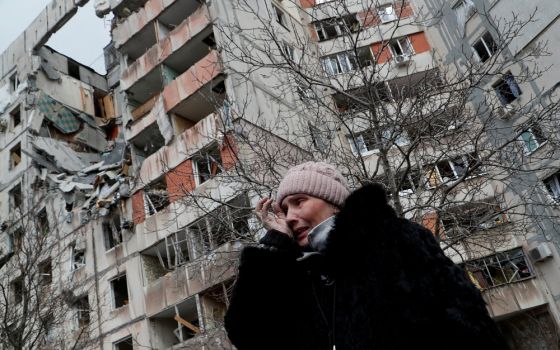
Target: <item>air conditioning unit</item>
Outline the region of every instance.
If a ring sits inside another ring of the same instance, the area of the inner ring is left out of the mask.
[[[397,66],[404,66],[408,64],[410,60],[410,56],[408,55],[396,55],[394,59]]]
[[[507,105],[505,105],[498,107],[498,113],[501,119],[508,119],[515,114],[516,111],[514,106],[513,106],[509,104]]]
[[[529,255],[533,261],[537,262],[542,261],[548,258],[552,257],[552,252],[547,243],[539,243],[537,246],[529,250]]]
[[[380,16],[382,24],[383,23],[387,23],[393,21],[394,21],[398,18],[397,17],[395,13],[384,13]]]

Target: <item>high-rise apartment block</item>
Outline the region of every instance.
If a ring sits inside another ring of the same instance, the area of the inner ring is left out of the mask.
[[[88,1],[53,0],[0,57],[0,339],[4,348],[165,349],[232,349],[222,325],[241,247],[256,241],[263,232],[251,211],[258,198],[271,196],[286,167],[311,159],[331,161],[339,166],[354,187],[368,180],[384,182],[398,213],[430,228],[447,254],[460,265],[483,294],[490,312],[514,349],[557,349],[560,320],[560,239],[558,205],[560,194],[560,161],[558,157],[558,91],[560,72],[556,66],[560,8],[553,0],[540,0],[528,6],[523,0],[395,1],[330,0],[95,0],[95,12],[100,17],[112,15],[111,40],[103,52],[107,74],[101,74],[47,46],[48,39]]]

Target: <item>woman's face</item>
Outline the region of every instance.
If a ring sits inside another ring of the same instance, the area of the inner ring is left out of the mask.
[[[294,236],[297,242],[300,246],[304,246],[308,244],[308,234],[310,230],[326,219],[335,214],[338,210],[335,206],[328,202],[319,198],[304,194],[294,194],[285,197],[281,204],[282,209],[286,215],[286,221]]]

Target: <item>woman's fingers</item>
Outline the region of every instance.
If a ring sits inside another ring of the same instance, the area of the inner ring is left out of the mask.
[[[282,210],[280,206],[276,203],[273,203],[273,206],[272,206],[274,214],[280,219],[286,220],[285,219],[285,214]]]

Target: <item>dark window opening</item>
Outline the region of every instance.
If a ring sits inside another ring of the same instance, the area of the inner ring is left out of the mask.
[[[113,305],[115,309],[129,304],[129,300],[127,282],[126,278],[126,274],[121,276],[114,279],[110,282],[113,295]]]
[[[216,43],[214,33],[212,33],[207,36],[207,37],[202,40],[202,42],[208,46],[213,49],[216,48]]]
[[[9,168],[10,170],[15,168],[15,167],[21,163],[21,143],[18,143],[17,145],[13,147],[10,151],[10,159]]]
[[[273,5],[274,16],[277,22],[287,29],[286,16],[283,11],[278,8],[278,7]]]
[[[222,172],[223,168],[222,164],[221,153],[218,145],[215,144],[200,152],[201,154],[195,157],[193,160],[194,171],[196,176],[197,185],[201,184],[212,178],[218,174]]]
[[[226,82],[222,81],[221,82],[212,87],[212,91],[218,94],[224,94],[226,90],[225,83]]]
[[[13,251],[16,252],[20,251],[23,245],[24,233],[23,227],[19,227],[11,234],[13,247]]]
[[[90,324],[90,307],[88,297],[87,295],[80,297],[77,301],[75,306],[76,308],[76,316],[79,328],[80,327],[85,327]]]
[[[17,304],[21,303],[23,299],[24,288],[24,284],[23,277],[19,277],[11,283],[12,295],[13,301],[16,305]]]
[[[130,336],[128,337],[127,337],[114,343],[114,350],[133,350],[133,340],[131,336]]]
[[[21,105],[19,105],[13,109],[10,113],[10,115],[12,123],[12,128],[14,128],[20,125],[21,121]]]
[[[17,73],[17,72],[12,75],[11,75],[9,79],[10,83],[10,92],[14,92],[18,89],[19,85],[19,79]]]
[[[315,27],[319,41],[323,41],[327,40],[350,33],[356,33],[360,28],[360,24],[355,14],[351,14],[345,16],[323,20],[315,23]]]
[[[501,103],[504,105],[508,105],[519,97],[522,93],[513,75],[509,72],[504,74],[503,78],[500,79],[497,83],[493,85],[493,87],[499,98]]]
[[[48,215],[46,209],[47,208],[42,208],[37,215],[37,227],[40,233],[44,234],[48,232],[49,230],[49,224]]]
[[[68,75],[79,80],[80,78],[80,67],[78,63],[71,60],[68,60]]]
[[[498,49],[498,48],[490,33],[486,32],[479,40],[474,43],[473,48],[477,54],[481,62],[487,61]]]
[[[22,203],[22,195],[21,184],[18,184],[12,188],[9,192],[9,207],[10,205],[11,210],[21,209]]]
[[[123,239],[122,238],[122,232],[120,219],[120,215],[116,214],[113,214],[112,218],[102,223],[102,227],[105,245],[106,251],[122,243]]]
[[[46,260],[39,264],[39,281],[40,285],[45,286],[49,286],[52,282],[52,263],[50,258]]]
[[[76,270],[84,266],[86,261],[85,255],[85,251],[76,249],[77,248],[73,248],[72,255],[72,270]]]

